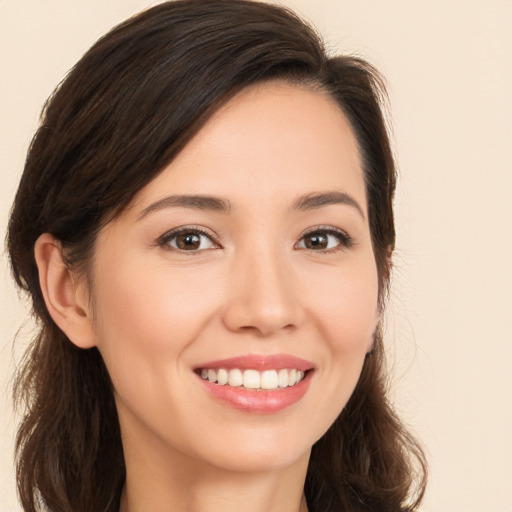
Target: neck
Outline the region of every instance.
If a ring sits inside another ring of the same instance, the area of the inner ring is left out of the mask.
[[[169,482],[165,489],[152,493],[148,487],[144,489],[139,485],[131,485],[128,481],[123,493],[120,512],[141,512],[149,510],[153,512],[167,512],[171,510],[179,510],[183,512],[202,512],[214,510],[223,510],[223,512],[233,512],[243,510],[247,512],[308,512],[306,501],[301,488],[297,490],[281,484],[274,480],[270,482],[260,478],[253,478],[241,483],[239,479],[230,479],[215,483],[195,482],[191,487],[178,487]]]

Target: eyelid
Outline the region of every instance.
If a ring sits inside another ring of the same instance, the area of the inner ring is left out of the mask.
[[[204,249],[193,251],[183,251],[173,248],[168,244],[171,239],[183,233],[195,233],[203,235],[210,239],[215,247],[213,248],[221,248],[221,244],[217,241],[218,237],[213,231],[203,226],[193,225],[186,225],[173,228],[166,232],[158,238],[155,243],[156,246],[168,246],[170,250],[174,250],[185,253],[194,254],[211,249]]]
[[[355,242],[353,238],[344,230],[330,225],[319,225],[308,229],[301,233],[299,237],[299,242],[303,240],[306,236],[317,233],[321,233],[333,235],[337,237],[339,241],[339,245],[337,247],[330,249],[317,250],[312,252],[325,253],[335,252],[339,250],[348,249],[354,246]]]

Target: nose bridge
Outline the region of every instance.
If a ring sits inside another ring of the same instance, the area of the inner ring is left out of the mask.
[[[285,328],[292,328],[300,322],[300,307],[296,293],[292,275],[291,262],[287,260],[286,255],[276,244],[269,244],[265,247],[249,248],[235,257],[232,265],[229,292],[225,313],[225,322],[231,330],[252,330],[261,335],[268,335]]]

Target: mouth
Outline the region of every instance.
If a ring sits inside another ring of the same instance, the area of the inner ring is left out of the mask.
[[[311,370],[304,371],[294,368],[270,369],[272,370],[259,371],[255,369],[246,369],[234,368],[230,369],[222,368],[217,369],[209,368],[202,368],[195,371],[202,379],[221,386],[226,386],[250,390],[265,391],[282,389],[295,386],[300,383]]]
[[[258,413],[271,413],[280,411],[298,402],[306,394],[314,373],[314,363],[285,354],[267,356],[257,355],[250,355],[215,361],[206,362],[193,369],[210,397],[219,402],[245,412]]]

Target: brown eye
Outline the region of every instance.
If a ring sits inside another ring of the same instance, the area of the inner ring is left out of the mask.
[[[352,245],[352,240],[345,232],[332,228],[324,228],[309,232],[302,237],[296,247],[299,249],[308,249],[308,250],[329,252],[333,250],[344,248],[350,248]]]
[[[328,246],[328,236],[324,234],[312,234],[304,237],[304,244],[307,249],[326,249]]]
[[[189,229],[185,230],[172,232],[167,235],[163,236],[159,242],[159,245],[166,246],[179,251],[194,252],[199,252],[208,249],[216,248],[217,246],[209,235],[198,230],[192,230]]]
[[[179,249],[186,250],[195,250],[199,249],[201,242],[201,238],[198,234],[194,233],[184,233],[176,236],[176,245]]]

